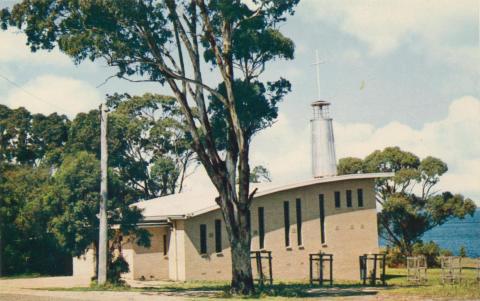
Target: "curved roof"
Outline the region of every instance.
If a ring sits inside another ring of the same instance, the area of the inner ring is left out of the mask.
[[[131,205],[143,210],[142,213],[144,217],[144,221],[158,221],[172,219],[185,219],[209,212],[219,208],[214,199],[219,195],[212,184],[209,188],[203,191],[193,191],[175,194],[135,203]],[[270,183],[251,184],[251,189],[258,189],[255,195],[255,198],[279,192],[322,183],[328,183],[340,181],[389,177],[393,176],[393,173],[370,173],[366,174],[353,174],[309,179],[304,181],[281,185]]]

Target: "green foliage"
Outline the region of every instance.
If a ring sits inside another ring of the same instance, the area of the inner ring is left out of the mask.
[[[347,157],[345,158],[341,158],[338,163],[337,169],[337,173],[340,175],[349,174],[354,174],[363,172],[365,168],[363,160],[358,158],[352,157]]]
[[[69,121],[66,116],[54,113],[48,116],[40,114],[32,114],[22,107],[16,109],[12,109],[0,104],[0,161],[20,164],[34,164],[43,159],[52,152],[61,149],[66,140],[67,132]]]
[[[462,257],[467,257],[467,251],[465,247],[465,246],[462,245],[459,250],[459,256]]]
[[[68,253],[61,249],[52,233],[45,231],[48,224],[50,207],[37,195],[42,195],[45,191],[44,183],[49,180],[49,170],[45,168],[34,168],[30,166],[6,165],[0,163],[0,227],[3,249],[3,272],[8,275],[15,273],[33,273],[40,272],[52,275],[66,273],[70,271],[68,264],[70,257]]]
[[[239,119],[243,130],[248,141],[258,132],[271,126],[278,116],[278,102],[282,100],[284,95],[291,91],[291,86],[289,82],[283,78],[274,83],[268,82],[266,85],[258,81],[237,80],[234,84],[234,95],[238,100],[235,104]],[[213,96],[208,111],[212,114],[211,121],[214,135],[220,148],[225,148],[228,144],[229,138],[228,134],[227,117],[227,112],[223,104],[218,98]],[[225,96],[226,92],[224,83],[217,88],[218,92]]]
[[[445,249],[441,249],[440,252],[440,256],[453,256],[453,252],[449,251],[451,250]]]
[[[68,265],[68,254],[60,248],[52,233],[45,231],[50,215],[48,211],[50,209],[43,199],[38,197],[46,192],[46,184],[51,180],[51,162],[57,160],[65,142],[69,122],[66,117],[53,114],[46,116],[39,114],[32,115],[25,108],[12,109],[0,104],[0,236],[4,260],[0,259],[3,270],[6,274],[19,273],[32,273],[41,272],[49,274],[68,273],[70,269]]]
[[[99,112],[95,110],[79,114],[71,121],[64,116],[31,114],[23,108],[12,110],[0,104],[0,228],[3,246],[3,266],[6,273],[32,273],[63,274],[71,272],[71,256],[79,256],[92,247],[95,251],[98,232],[98,208],[100,183],[99,158],[99,139],[100,133]],[[109,127],[109,223],[118,225],[122,235],[135,237],[135,243],[148,247],[150,243],[148,231],[136,228],[136,224],[141,218],[141,212],[128,206],[140,199],[173,193],[179,190],[186,169],[195,158],[189,148],[189,139],[182,128],[181,117],[178,107],[172,98],[151,94],[142,96],[114,95],[107,99],[111,111]]]
[[[175,42],[169,11],[168,7],[182,7],[187,17],[193,12],[189,1],[171,1],[168,6],[161,2],[125,0],[120,2],[112,0],[98,2],[59,1],[49,0],[47,1],[23,1],[15,5],[12,10],[3,9],[0,13],[0,18],[3,30],[10,26],[23,28],[28,38],[28,44],[33,52],[42,49],[50,50],[57,46],[78,63],[86,59],[94,60],[106,58],[109,64],[119,68],[119,76],[136,74],[147,75],[150,79],[164,83],[165,75],[152,58],[158,59],[158,48],[152,47],[152,43],[158,47]],[[222,19],[238,25],[233,32],[232,39],[233,58],[239,62],[246,62],[250,64],[249,70],[254,71],[264,68],[265,64],[275,58],[293,58],[293,42],[282,35],[274,25],[284,20],[286,14],[293,14],[293,9],[299,0],[263,0],[261,5],[266,8],[254,18],[248,18],[256,12],[249,9],[247,5],[239,1],[207,1],[213,33],[221,37]],[[216,65],[212,48],[207,39],[202,39],[205,61]],[[258,73],[249,73],[247,77],[252,78],[258,76]],[[142,34],[146,32],[149,34],[148,39]]]
[[[441,249],[435,242],[431,241],[426,243],[422,242],[418,242],[413,245],[411,255],[415,256],[422,255],[426,257],[427,263],[428,268],[435,268],[440,266],[440,256],[451,256],[452,252],[446,249]],[[399,247],[393,246],[395,247],[387,247],[387,265],[394,268],[405,267],[406,261],[406,256]]]
[[[107,104],[112,111],[109,124],[110,130],[109,143],[112,147],[109,154],[111,165],[119,168],[119,175],[124,182],[128,182],[141,193],[143,198],[147,199],[175,193],[181,191],[186,170],[195,160],[194,154],[190,147],[191,137],[186,133],[184,122],[177,103],[172,97],[147,93],[141,96],[131,96],[127,94],[115,94],[108,97]]]
[[[57,0],[34,1],[23,0],[11,8],[0,11],[1,28],[18,27],[27,35],[27,43],[34,52],[40,49],[50,50],[56,47],[79,63],[87,59],[105,61],[108,65],[116,67],[118,77],[136,81],[150,81],[169,86],[182,113],[182,123],[190,136],[189,148],[195,151],[222,199],[221,208],[225,215],[237,214],[230,227],[247,227],[235,222],[245,219],[246,209],[236,210],[235,207],[248,208],[249,198],[249,152],[250,140],[256,132],[270,125],[277,116],[277,104],[290,89],[290,84],[285,78],[272,82],[261,82],[260,77],[269,62],[276,59],[293,59],[294,43],[282,34],[279,25],[292,13],[299,0],[254,0],[255,9],[241,1],[207,0],[192,1],[182,0],[154,1],[114,0],[95,1]],[[120,175],[122,180],[133,174],[134,178],[127,178],[136,190],[143,188],[145,196],[172,193],[172,183],[176,182],[175,177],[183,179],[184,169],[178,174],[169,172],[173,163],[177,166],[184,166],[191,157],[185,152],[184,160],[174,161],[161,143],[154,145],[153,161],[132,156],[125,162],[113,154],[112,159],[119,159]],[[248,293],[253,287],[252,275],[243,275],[237,279],[247,279],[234,285],[244,293]],[[130,135],[131,141],[130,146],[146,147],[143,143],[148,136]],[[128,134],[145,130],[142,115],[128,130]],[[242,235],[246,231],[228,231],[229,235],[239,235],[240,246],[248,245],[249,236]],[[158,187],[154,187],[146,180],[148,171],[154,169]],[[201,76],[205,65],[218,71],[220,76]],[[123,147],[122,141],[118,141],[119,150]],[[237,176],[239,184],[236,189]]]
[[[73,155],[67,156],[62,163],[54,177],[54,182],[49,193],[46,197],[49,201],[52,207],[58,208],[57,214],[55,214],[50,223],[50,229],[56,237],[63,249],[67,250],[72,256],[80,256],[91,246],[92,242],[97,241],[98,231],[98,219],[96,215],[98,211],[100,183],[100,173],[99,162],[94,155],[86,152],[80,152]]]
[[[258,165],[253,168],[250,175],[250,182],[253,183],[270,182],[272,181],[270,173],[267,168],[261,165]]]
[[[121,278],[122,273],[126,273],[130,272],[129,265],[122,255],[120,253],[120,255],[116,257],[116,258],[109,262],[109,265],[107,273],[107,281],[114,285],[124,285],[125,283]]]
[[[377,179],[377,200],[383,209],[378,215],[379,233],[390,245],[395,246],[405,255],[412,255],[415,244],[421,242],[421,238],[425,232],[453,218],[463,218],[468,215],[473,215],[476,209],[474,202],[460,194],[453,194],[449,192],[437,193],[432,192],[433,187],[439,182],[440,178],[448,169],[447,164],[437,158],[429,156],[421,160],[413,153],[404,151],[397,147],[388,147],[381,151],[376,150],[364,159],[354,158],[344,158],[339,160],[338,170],[339,174],[371,172],[394,172],[394,177]]]
[[[386,262],[387,266],[391,268],[395,268],[404,267],[405,265],[405,257],[404,255],[398,247],[394,246],[387,246],[386,253]]]
[[[427,266],[430,268],[439,267],[440,263],[439,258],[441,250],[439,246],[435,243],[433,241],[427,242],[429,243],[418,242],[413,245],[413,254],[414,256],[421,255],[425,256],[425,257],[427,261]]]

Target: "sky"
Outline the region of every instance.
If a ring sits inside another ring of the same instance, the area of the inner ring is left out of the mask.
[[[251,166],[262,164],[270,170],[274,182],[285,183],[310,178],[310,135],[309,121],[312,114],[310,103],[318,99],[314,62],[317,49],[323,62],[320,66],[320,97],[331,102],[337,158],[348,156],[364,157],[373,151],[388,146],[398,146],[423,158],[430,155],[440,158],[448,164],[449,170],[441,179],[437,189],[461,193],[480,203],[480,97],[479,0],[393,0],[385,1],[363,0],[301,0],[294,16],[281,26],[281,31],[296,44],[295,59],[288,61],[276,61],[268,65],[263,79],[275,79],[280,76],[290,79],[293,91],[281,103],[277,122],[254,138],[252,146]],[[77,66],[66,56],[58,51],[31,53],[25,43],[25,37],[18,31],[0,32],[0,103],[13,107],[23,106],[32,111],[46,114],[56,111],[72,117],[77,113],[98,107],[107,93],[122,92],[141,94],[148,92],[171,94],[168,89],[156,84],[131,83],[116,79],[103,83],[115,71],[102,62],[86,62]],[[210,182],[200,167],[186,182],[186,190],[200,189]],[[12,5],[15,1],[0,0],[0,7]]]

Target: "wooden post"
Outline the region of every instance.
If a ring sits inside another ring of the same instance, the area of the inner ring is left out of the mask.
[[[319,284],[323,286],[324,279],[323,274],[323,254],[319,254]]]
[[[309,264],[310,262],[309,266],[310,270],[309,268],[310,280],[310,285],[313,285],[313,261],[312,254],[309,254]]]
[[[360,265],[360,274],[361,278],[363,281],[363,285],[366,285],[366,279],[367,277],[366,272],[367,274],[366,267],[366,255],[364,255],[359,257]]]
[[[273,281],[272,266],[272,260],[271,251],[268,252],[269,262],[269,269],[270,281],[270,285],[273,285]]]
[[[259,279],[259,284],[262,285],[263,285],[263,270],[261,262],[261,256],[260,251],[258,251],[255,253],[256,257],[257,267],[257,271]]]
[[[101,160],[100,164],[101,170],[101,184],[100,191],[101,197],[99,215],[99,252],[98,256],[99,260],[98,269],[98,277],[97,281],[99,285],[105,284],[107,279],[107,263],[108,241],[107,209],[107,175],[108,150],[107,147],[107,110],[103,104],[100,106],[101,116]]]
[[[330,255],[330,286],[333,286],[333,255]]]
[[[386,254],[382,254],[382,285],[385,286],[386,284],[385,270],[386,262]]]

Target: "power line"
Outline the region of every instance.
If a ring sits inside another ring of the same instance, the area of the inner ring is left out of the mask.
[[[47,104],[61,110],[61,111],[65,111],[69,113],[75,114],[75,112],[73,112],[60,106],[45,100],[39,97],[25,89],[18,84],[1,74],[0,73],[0,78],[4,79],[6,81],[10,84],[14,86],[18,89],[22,91],[28,95],[36,99],[37,100]]]

